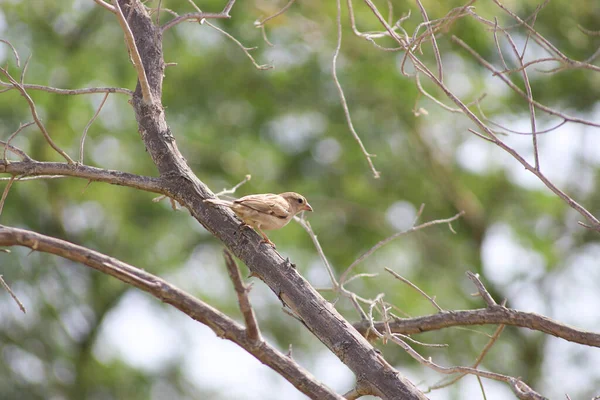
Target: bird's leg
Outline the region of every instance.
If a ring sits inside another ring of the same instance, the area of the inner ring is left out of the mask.
[[[260,227],[255,228],[258,230],[261,235],[262,235],[263,239],[261,242],[264,243],[270,244],[275,250],[276,246],[275,245],[267,236],[260,228]]]

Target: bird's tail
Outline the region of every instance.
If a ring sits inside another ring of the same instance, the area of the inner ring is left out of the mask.
[[[221,199],[217,198],[212,198],[208,199],[205,199],[204,202],[227,207],[231,207],[233,204],[233,202],[231,201]]]

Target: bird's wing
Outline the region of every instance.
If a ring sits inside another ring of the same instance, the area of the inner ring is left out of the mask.
[[[274,194],[261,194],[259,195],[249,195],[241,198],[234,201],[234,203],[239,204],[259,212],[274,216],[278,218],[285,219],[290,215],[289,204],[285,199],[278,195]]]

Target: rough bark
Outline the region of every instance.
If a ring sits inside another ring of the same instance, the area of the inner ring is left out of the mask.
[[[164,67],[160,28],[154,25],[138,0],[118,0],[133,33],[136,45],[141,56],[154,100],[150,104],[143,100],[139,81],[132,101],[142,139],[162,178],[166,180],[168,194],[182,204],[210,232],[218,238],[284,301],[312,332],[356,374],[358,387],[366,388],[370,393],[386,399],[422,399],[426,398],[411,382],[388,364],[385,360],[354,327],[343,318],[293,267],[290,262],[285,260],[275,250],[261,242],[260,236],[252,230],[240,228],[240,222],[231,211],[204,204],[203,199],[213,197],[213,193],[191,171],[177,147],[175,140],[168,127],[160,100]]]

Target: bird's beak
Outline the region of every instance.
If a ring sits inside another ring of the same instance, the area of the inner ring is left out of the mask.
[[[303,210],[310,211],[312,212],[313,210],[309,203],[307,202],[306,202],[303,208]]]

